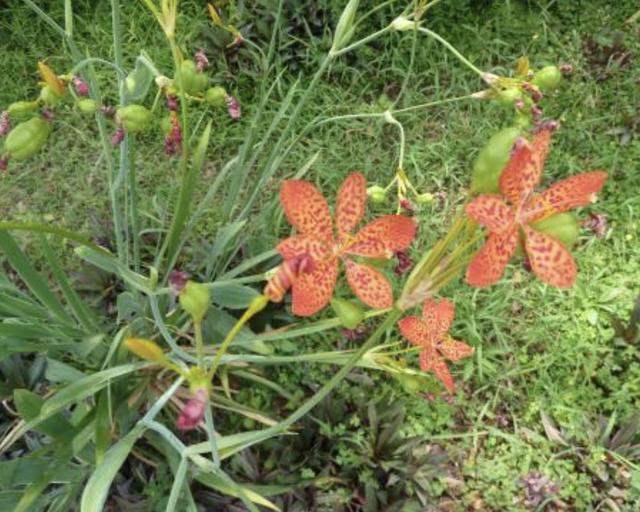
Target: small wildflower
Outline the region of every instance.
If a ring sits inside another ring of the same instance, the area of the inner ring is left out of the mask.
[[[169,283],[171,290],[175,295],[179,294],[186,285],[189,278],[189,274],[187,272],[179,270],[173,270],[169,277]]]
[[[174,95],[167,95],[166,100],[167,107],[170,111],[174,111],[174,112],[179,110],[179,105],[178,98]]]
[[[72,83],[76,92],[80,96],[89,96],[89,88],[86,82],[81,78],[77,76],[72,78]]]
[[[399,251],[395,253],[397,263],[394,270],[396,275],[401,275],[405,273],[412,267],[413,263],[412,259],[409,256],[405,251]]]
[[[519,484],[524,487],[525,495],[525,506],[529,508],[537,508],[544,502],[546,503],[553,502],[553,496],[559,493],[559,486],[551,480],[548,476],[535,472],[531,472],[519,479]]]
[[[100,107],[100,109],[101,113],[107,117],[112,117],[115,115],[116,111],[117,110],[115,106],[108,105],[104,105]]]
[[[237,99],[230,95],[225,96],[225,101],[227,108],[229,116],[234,120],[238,120],[241,116],[241,107]]]
[[[198,388],[193,396],[184,406],[180,413],[177,423],[177,428],[182,431],[194,430],[202,422],[206,408],[208,392],[206,388]]]
[[[591,213],[587,219],[582,222],[582,227],[583,227],[591,231],[599,238],[603,238],[606,236],[608,225],[606,218],[603,214]]]
[[[167,156],[173,156],[181,150],[182,144],[182,132],[180,124],[178,119],[175,115],[171,119],[171,129],[169,133],[165,138],[164,151]]]
[[[362,324],[353,329],[342,328],[341,332],[344,338],[349,341],[352,342],[358,341],[364,338],[368,331],[365,325]]]
[[[55,115],[53,111],[49,109],[46,108],[42,110],[41,114],[42,118],[48,122],[50,122],[54,119]]]
[[[209,67],[209,61],[206,55],[203,50],[199,50],[194,54],[194,58],[196,62],[196,67],[197,71],[201,73]]]
[[[124,129],[122,126],[118,126],[116,130],[112,135],[111,137],[111,141],[110,141],[112,146],[118,146],[124,139]]]
[[[7,135],[7,134],[10,130],[11,126],[9,114],[7,111],[3,111],[0,115],[0,137],[3,137]]]
[[[559,66],[560,71],[564,76],[569,75],[573,73],[573,67],[571,64],[565,63]]]

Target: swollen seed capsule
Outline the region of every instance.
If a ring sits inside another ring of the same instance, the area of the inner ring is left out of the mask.
[[[98,106],[96,102],[91,99],[87,98],[81,100],[77,102],[78,109],[84,114],[94,114],[97,110]]]
[[[523,95],[521,90],[515,87],[506,89],[499,92],[496,97],[496,102],[500,105],[509,108],[513,107],[517,101],[522,99]]]
[[[434,198],[433,194],[426,192],[428,193],[423,193],[418,195],[416,198],[416,202],[419,204],[428,204],[432,202]]]
[[[492,136],[486,144],[480,151],[473,164],[472,176],[470,188],[471,194],[499,192],[499,179],[503,169],[510,158],[511,150],[515,142],[521,133],[519,128],[515,127],[509,127],[499,131]]]
[[[40,95],[40,99],[47,105],[53,106],[60,102],[61,97],[59,96],[52,90],[50,86],[46,85],[41,89]]]
[[[225,100],[227,93],[225,89],[220,86],[216,86],[208,89],[205,93],[205,101],[211,105],[215,107],[222,107],[226,105]]]
[[[383,203],[386,199],[386,194],[385,189],[379,186],[375,185],[367,188],[367,194],[373,204],[379,204]]]
[[[38,101],[19,101],[13,103],[8,106],[7,111],[11,117],[18,117],[32,112],[37,109],[39,105]]]
[[[133,133],[142,131],[147,129],[152,119],[152,113],[145,107],[141,105],[134,105],[136,104],[118,108],[116,113],[117,119],[121,122],[125,129],[125,130]]]
[[[9,134],[5,142],[5,151],[14,159],[19,161],[28,159],[40,150],[46,142],[51,131],[51,124],[39,116],[18,124]]]
[[[352,302],[338,298],[333,298],[331,301],[332,308],[338,317],[342,325],[348,329],[355,329],[362,321],[364,317],[364,312],[359,306]]]
[[[192,316],[194,322],[200,322],[204,317],[209,307],[210,295],[209,290],[205,285],[191,281],[188,281],[182,290],[179,295],[179,301],[183,309]]]
[[[537,86],[544,92],[554,90],[558,88],[562,80],[562,74],[559,68],[555,66],[546,66],[535,73],[531,82],[532,84]]]

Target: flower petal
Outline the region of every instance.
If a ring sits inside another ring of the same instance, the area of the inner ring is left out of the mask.
[[[295,315],[302,316],[310,316],[322,309],[330,302],[336,283],[338,272],[338,263],[336,258],[317,264],[316,271],[299,275],[292,287],[292,310]]]
[[[446,299],[437,302],[433,299],[428,299],[424,301],[422,310],[423,320],[428,333],[428,338],[430,342],[434,344],[441,341],[449,329],[454,317],[455,309],[453,303]]]
[[[545,160],[549,150],[551,134],[551,130],[543,130],[536,134],[531,144],[517,145],[509,161],[502,172],[500,179],[500,188],[503,194],[510,200],[513,205],[520,205],[531,193],[539,183],[541,178]]]
[[[510,207],[505,203],[500,195],[494,194],[484,194],[476,197],[467,205],[466,210],[467,215],[492,232],[499,232],[504,230],[513,224],[515,217]]]
[[[409,247],[415,237],[416,231],[416,224],[414,220],[408,217],[400,215],[385,215],[373,221],[365,226],[356,234],[352,243],[345,248],[345,253],[367,257],[378,258],[389,258],[396,252],[403,251]]]
[[[281,241],[276,248],[284,260],[289,260],[295,257],[306,253],[317,262],[328,258],[330,254],[329,249],[323,242],[314,238],[304,235],[295,235]]]
[[[524,226],[525,236],[525,248],[533,270],[540,280],[555,287],[564,288],[571,287],[575,281],[577,272],[576,265],[572,255],[560,241],[549,235],[536,231],[528,226]]]
[[[422,346],[428,342],[427,331],[424,323],[418,316],[409,316],[402,319],[397,323],[403,336],[415,345]]]
[[[336,222],[339,234],[350,233],[362,219],[364,214],[367,194],[366,191],[366,179],[363,174],[359,172],[355,172],[348,176],[343,182],[338,192],[336,207]]]
[[[602,188],[608,176],[605,171],[593,171],[573,176],[557,182],[540,194],[533,197],[526,206],[523,217],[523,222],[530,223],[543,219],[557,213],[563,212],[576,207],[585,206],[595,201],[595,196]]]
[[[518,239],[518,230],[515,228],[505,233],[501,234],[491,233],[485,243],[476,254],[467,269],[466,278],[468,284],[475,287],[484,287],[492,285],[500,279],[509,260],[513,255],[517,247]]]
[[[303,234],[313,236],[323,240],[333,240],[333,232],[331,216],[327,202],[318,189],[311,183],[301,180],[287,180],[282,183],[280,197],[285,214],[291,225]]]
[[[346,272],[349,285],[356,296],[364,303],[373,308],[379,309],[390,308],[393,304],[393,296],[391,284],[383,274],[376,270],[368,266],[358,264],[345,258]]]
[[[433,346],[427,346],[420,354],[419,358],[421,371],[433,371],[436,376],[445,386],[450,391],[455,391],[455,384],[447,366],[445,362],[438,354]]]
[[[474,353],[474,348],[461,341],[455,340],[448,336],[447,336],[437,347],[441,354],[448,359],[452,361],[456,361],[470,356]]]

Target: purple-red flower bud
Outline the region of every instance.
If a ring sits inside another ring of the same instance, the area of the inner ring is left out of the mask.
[[[595,213],[591,213],[588,218],[583,221],[582,224],[583,227],[591,231],[599,238],[604,238],[607,232],[608,226],[606,218],[603,214]]]
[[[406,198],[402,198],[400,201],[400,206],[405,212],[410,213],[408,214],[413,213],[414,209],[414,207],[410,200]]]
[[[225,96],[225,101],[229,115],[233,120],[238,120],[241,116],[241,108],[239,103],[237,99],[230,95]]]
[[[104,105],[100,107],[100,109],[101,113],[107,117],[112,117],[115,115],[116,111],[117,110],[115,106],[108,105]]]
[[[124,129],[122,126],[118,126],[116,130],[111,137],[111,143],[113,147],[117,146],[124,140],[124,136],[125,134]]]
[[[192,398],[186,403],[180,413],[177,423],[177,428],[182,431],[194,430],[201,422],[204,416],[207,402],[207,396],[208,392],[206,388],[199,388],[194,394]]]
[[[209,61],[206,55],[203,50],[199,50],[194,54],[194,58],[196,62],[196,68],[198,72],[202,72],[209,67]]]
[[[46,108],[41,111],[41,114],[42,118],[48,122],[50,122],[54,119],[55,115],[53,111],[49,109]]]
[[[178,98],[174,95],[167,95],[166,99],[167,107],[170,111],[174,111],[174,112],[179,110],[179,105]]]
[[[397,261],[394,271],[396,275],[401,275],[405,273],[412,267],[413,263],[412,259],[408,255],[405,251],[401,251],[394,253]]]
[[[89,88],[86,82],[81,78],[76,76],[72,78],[72,83],[75,89],[76,93],[80,96],[89,96]]]
[[[564,75],[569,75],[573,73],[573,66],[570,64],[566,63],[559,65],[559,68],[560,72]]]
[[[169,283],[172,290],[175,294],[179,294],[186,285],[189,278],[189,274],[187,272],[179,270],[173,270],[169,277]]]

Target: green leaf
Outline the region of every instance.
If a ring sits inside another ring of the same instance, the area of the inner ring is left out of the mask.
[[[212,299],[214,303],[222,307],[230,309],[246,309],[259,294],[255,289],[238,283],[214,283],[211,288],[212,292]]]
[[[40,420],[48,417],[69,404],[80,401],[88,397],[93,395],[111,383],[113,379],[123,376],[141,369],[150,366],[150,363],[144,362],[139,363],[127,364],[107,369],[85,377],[68,385],[51,398],[45,402],[42,408]]]
[[[75,434],[75,429],[63,415],[59,413],[52,416],[39,424],[34,430],[47,435],[55,440],[64,441],[70,441]],[[17,409],[24,420],[28,422],[39,416],[41,411],[42,406],[45,401],[42,397],[26,389],[16,389],[14,392],[14,402]]]
[[[131,270],[114,256],[104,251],[99,252],[85,246],[80,246],[75,249],[75,253],[81,258],[95,266],[107,272],[115,274],[132,287],[143,293],[148,294],[153,293],[153,288],[151,280]]]
[[[29,258],[22,252],[11,235],[5,231],[0,231],[0,248],[4,251],[6,258],[19,275],[25,284],[33,294],[50,312],[50,313],[66,323],[73,323],[63,306],[51,289],[48,284],[33,267],[29,262]]]
[[[84,489],[81,500],[80,508],[81,512],[102,512],[107,496],[110,487],[117,473],[131,451],[135,443],[144,432],[146,428],[141,424],[137,424],[127,435],[122,438],[108,450],[102,461],[97,467],[89,479]]]
[[[96,465],[99,465],[103,460],[104,456],[111,441],[111,423],[109,401],[110,399],[108,390],[103,390],[99,395],[97,402],[95,424],[95,451]]]
[[[276,511],[280,510],[277,506],[256,492],[246,487],[226,479],[215,473],[200,473],[195,477],[199,482],[223,494],[240,498],[244,496],[247,499],[256,504],[267,508]]]

